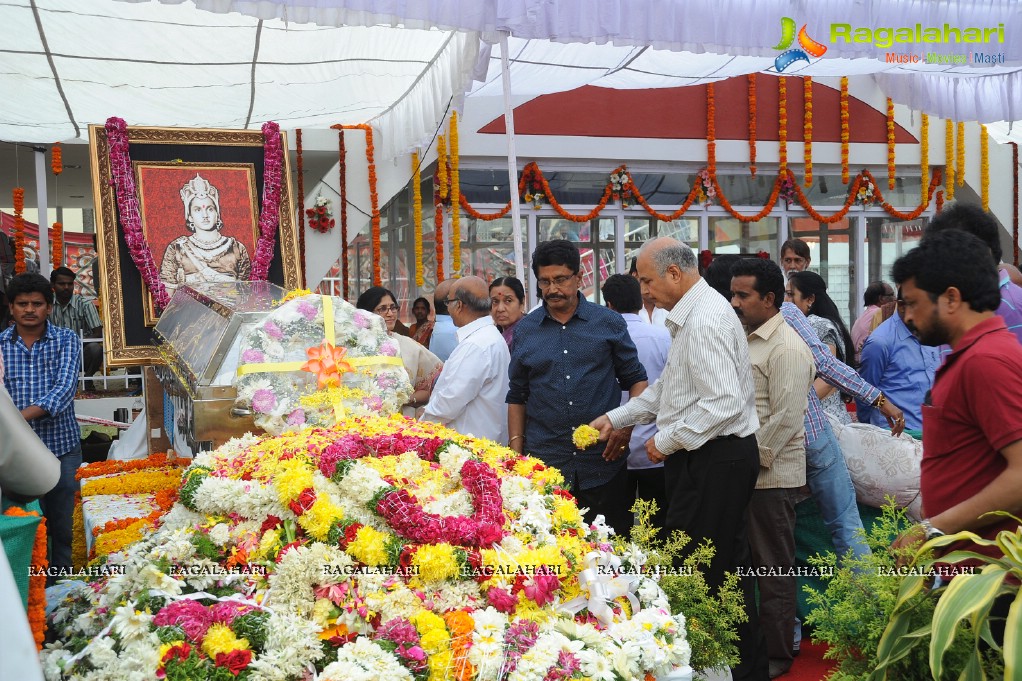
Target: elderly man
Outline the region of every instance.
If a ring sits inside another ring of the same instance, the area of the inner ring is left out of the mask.
[[[650,461],[664,462],[668,503],[665,531],[682,530],[691,538],[688,551],[710,539],[716,552],[706,571],[706,581],[714,591],[724,582],[726,572],[747,571],[741,582],[748,621],[738,626],[740,662],[731,672],[734,680],[768,678],[768,659],[755,610],[746,517],[759,472],[759,454],[755,434],[760,424],[757,415],[754,383],[747,337],[730,305],[699,276],[695,253],[686,245],[671,238],[659,238],[644,244],[638,259],[638,273],[643,292],[653,297],[657,306],[670,310],[666,325],[673,338],[666,365],[658,381],[624,405],[591,422],[607,438],[613,429],[655,420],[659,432],[645,444]]]
[[[430,351],[441,359],[447,361],[458,342],[456,328],[449,313],[448,306],[450,292],[453,285],[457,280],[446,280],[438,284],[434,292],[434,299],[435,319],[433,332],[428,346]]]
[[[507,411],[504,401],[507,392],[510,355],[507,345],[490,316],[490,299],[486,282],[475,276],[458,279],[451,289],[452,300],[447,307],[457,329],[457,344],[446,363],[434,387],[421,419],[441,423],[463,433],[503,443],[507,437]]]

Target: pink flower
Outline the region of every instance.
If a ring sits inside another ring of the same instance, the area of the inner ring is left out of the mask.
[[[230,626],[238,616],[245,614],[254,610],[253,606],[246,604],[233,601],[222,601],[211,607],[212,621]]]
[[[271,389],[259,389],[254,392],[252,399],[252,406],[256,411],[265,413],[271,411],[277,404],[277,398]]]
[[[272,320],[268,320],[263,324],[263,329],[273,340],[281,340],[283,337],[283,332]]]
[[[241,361],[245,363],[259,363],[265,361],[265,355],[260,350],[253,348],[249,348],[242,352]]]
[[[353,315],[353,322],[357,327],[362,329],[366,329],[370,328],[371,324],[369,318],[364,315],[361,311],[356,311]]]
[[[397,381],[393,376],[386,374],[381,374],[376,377],[376,382],[378,387],[385,390],[393,388],[397,385]]]
[[[506,590],[498,587],[490,587],[486,595],[489,602],[496,610],[508,614],[513,612],[517,604],[517,599]]]
[[[316,308],[307,301],[301,300],[296,307],[297,311],[309,321],[314,320],[317,314]]]
[[[188,638],[194,642],[198,642],[202,638],[213,621],[210,611],[204,606],[193,600],[183,600],[170,603],[158,612],[153,621],[154,626],[180,626]]]
[[[398,352],[397,345],[391,341],[388,340],[381,344],[379,352],[382,355],[390,357],[397,356]]]
[[[288,425],[301,425],[305,424],[306,420],[305,414],[303,409],[299,408],[291,412],[288,416],[286,421]]]
[[[383,406],[382,399],[378,396],[371,396],[363,398],[363,404],[367,409],[371,409],[377,411],[381,411]]]
[[[534,601],[538,606],[542,606],[554,600],[554,594],[560,585],[560,580],[555,574],[536,574],[525,585],[523,589],[527,597]]]

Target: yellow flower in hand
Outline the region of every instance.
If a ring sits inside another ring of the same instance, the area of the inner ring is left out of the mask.
[[[585,449],[597,443],[599,438],[599,431],[588,425],[582,425],[574,430],[572,437],[573,442],[576,447],[580,449]]]

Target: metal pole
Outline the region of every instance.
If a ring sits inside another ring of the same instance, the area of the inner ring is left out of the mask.
[[[35,148],[35,173],[37,196],[38,218],[38,242],[39,246],[38,253],[40,273],[48,279],[52,269],[52,262],[50,257],[48,232],[49,224],[47,212],[47,165],[44,149]]]
[[[503,94],[505,110],[506,133],[508,149],[507,159],[510,189],[511,210],[516,276],[521,281],[525,282],[525,275],[522,232],[520,218],[520,203],[518,193],[518,176],[513,109],[511,98],[511,86],[509,70],[508,39],[509,32],[501,32],[500,41]]]

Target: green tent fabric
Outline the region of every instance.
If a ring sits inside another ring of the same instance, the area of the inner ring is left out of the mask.
[[[23,602],[27,611],[29,580],[29,572],[37,528],[41,517],[12,516],[0,515],[0,538]],[[5,497],[0,502],[0,510],[5,511],[10,507],[17,505],[28,511],[42,512],[38,500],[27,504],[16,504]]]

